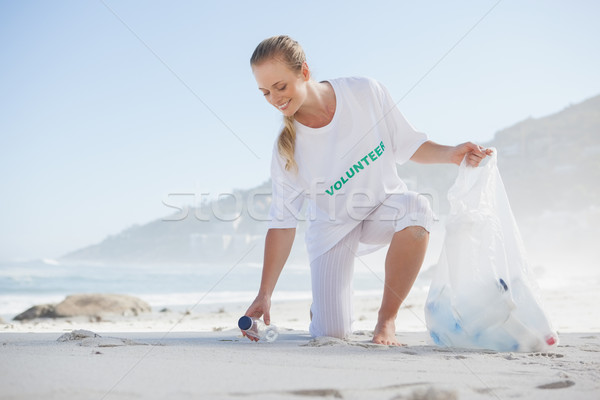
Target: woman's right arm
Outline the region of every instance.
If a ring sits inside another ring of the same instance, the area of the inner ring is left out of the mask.
[[[264,315],[264,321],[267,325],[270,324],[270,313],[271,297],[280,274],[290,253],[295,236],[296,228],[272,228],[267,231],[265,242],[264,258],[261,282],[259,292],[256,298],[246,312],[245,315],[255,318],[259,318]]]

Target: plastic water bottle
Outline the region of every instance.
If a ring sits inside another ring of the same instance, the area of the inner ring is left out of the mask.
[[[460,324],[453,314],[451,306],[451,300],[448,294],[449,288],[444,286],[427,299],[425,310],[425,315],[430,335],[436,344],[440,346],[460,346],[464,333]]]
[[[548,318],[535,296],[532,288],[522,279],[517,279],[512,282],[513,295],[518,306],[514,313],[514,317],[520,324],[524,325],[526,334],[533,335],[541,339],[545,343],[537,343],[538,348],[547,348],[558,344],[558,336],[552,327]],[[530,342],[529,346],[533,348],[534,344]],[[540,351],[540,349],[530,350],[533,351]]]
[[[238,323],[238,327],[246,333],[247,335],[260,340],[264,340],[267,342],[273,342],[278,336],[278,328],[274,325],[267,325],[260,319],[255,319],[248,316],[244,316],[239,319]]]

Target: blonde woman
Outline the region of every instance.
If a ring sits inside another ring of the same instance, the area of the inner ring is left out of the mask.
[[[395,333],[395,321],[399,307],[408,294],[421,267],[427,246],[433,217],[428,201],[414,192],[410,192],[397,174],[396,165],[410,160],[422,163],[449,163],[460,164],[465,156],[469,165],[476,166],[491,152],[469,142],[454,146],[443,146],[430,141],[424,133],[418,132],[404,119],[385,87],[373,79],[356,77],[331,79],[318,82],[313,79],[301,46],[287,35],[267,38],[258,45],[251,57],[251,67],[259,89],[267,101],[283,114],[284,123],[273,149],[271,172],[273,194],[268,232],[266,236],[262,277],[257,297],[247,310],[246,315],[270,322],[271,295],[292,247],[300,210],[306,201],[308,226],[305,239],[310,262],[313,300],[311,307],[310,334],[315,337],[324,336],[344,338],[352,332],[352,277],[355,256],[365,254],[389,244],[385,262],[385,282],[382,301],[372,339],[375,344],[399,345]]]

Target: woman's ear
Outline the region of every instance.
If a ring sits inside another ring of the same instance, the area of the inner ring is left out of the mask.
[[[310,78],[311,77],[310,70],[305,60],[302,65],[302,69],[301,73],[305,81],[308,81]]]

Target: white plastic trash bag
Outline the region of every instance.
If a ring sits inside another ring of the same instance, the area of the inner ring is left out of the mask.
[[[492,148],[493,152],[478,168],[467,166],[464,159],[460,166],[457,179],[448,193],[451,209],[446,226],[446,234],[443,248],[429,292],[425,308],[427,328],[434,342],[439,345],[472,348],[482,348],[500,351],[542,351],[558,345],[558,338],[540,304],[535,292],[537,287],[533,278],[530,274],[522,241],[507,198],[497,166],[497,150]]]

